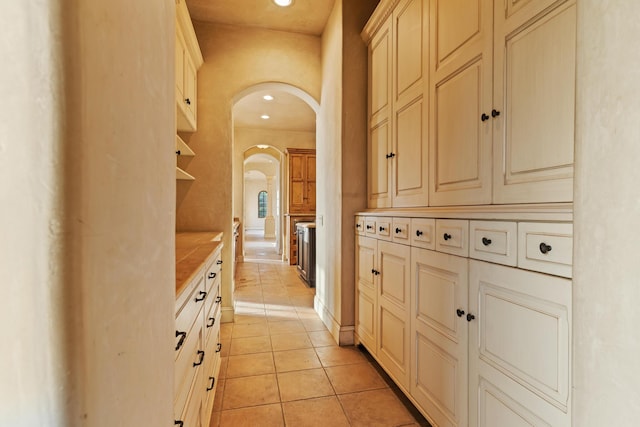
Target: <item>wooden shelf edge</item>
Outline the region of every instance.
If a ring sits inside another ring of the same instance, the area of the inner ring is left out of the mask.
[[[179,180],[195,180],[195,177],[194,177],[181,169],[178,167],[176,167],[176,179]]]

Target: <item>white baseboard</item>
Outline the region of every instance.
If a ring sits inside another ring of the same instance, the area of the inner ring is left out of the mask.
[[[326,308],[320,299],[316,296],[314,299],[314,309],[330,332],[334,339],[340,346],[353,345],[354,343],[354,334],[355,330],[353,326],[341,326],[333,316],[331,312]]]
[[[222,307],[221,312],[222,313],[221,318],[221,323],[233,323],[234,321],[234,309],[231,307]]]

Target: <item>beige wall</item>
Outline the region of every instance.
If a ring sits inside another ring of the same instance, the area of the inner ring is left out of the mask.
[[[175,288],[174,223],[175,180],[174,127],[174,1],[149,0],[131,1],[81,1],[43,2],[36,7],[32,2],[12,2],[1,5],[0,22],[3,33],[0,50],[7,63],[0,70],[1,107],[0,154],[2,243],[0,247],[0,309],[5,347],[0,358],[0,424],[16,426],[160,426],[172,419],[173,389],[173,336]]]
[[[318,170],[323,179],[318,181],[317,259],[316,306],[337,340],[342,344],[352,343],[353,338],[354,312],[354,213],[366,207],[366,140],[367,54],[366,47],[360,36],[360,32],[377,3],[364,0],[344,2],[337,0],[323,36],[323,88],[321,108],[318,118]]]
[[[640,3],[635,0],[625,0],[612,4],[596,0],[580,0],[578,6],[577,124],[575,193],[575,225],[573,322],[574,328],[574,426],[636,426],[640,417],[640,334],[638,330],[640,323],[640,237],[640,173],[638,167],[640,156],[640,52],[634,45],[640,34]]]
[[[267,183],[266,179],[258,180],[250,179],[252,180],[245,180],[245,185],[246,211],[244,217],[244,229],[264,230],[265,224],[265,218],[258,218],[258,193],[261,191],[266,191],[267,187]]]

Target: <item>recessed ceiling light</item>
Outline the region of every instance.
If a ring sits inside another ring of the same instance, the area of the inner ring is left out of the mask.
[[[265,120],[269,119],[270,117],[271,116],[264,114],[266,115],[262,115],[261,118]]]
[[[275,98],[273,96],[269,95],[265,95],[264,94],[263,99],[267,101],[271,101]]]
[[[268,145],[260,144],[259,144],[256,146],[260,149],[264,149],[268,148]]]
[[[275,4],[279,6],[284,7],[290,6],[293,2],[293,0],[273,0]]]

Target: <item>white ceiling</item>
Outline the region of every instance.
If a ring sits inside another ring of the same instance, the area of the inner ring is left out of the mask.
[[[271,0],[185,0],[193,20],[241,26],[255,27],[321,36],[334,4],[334,0],[295,0],[291,6],[284,8],[276,6]],[[296,96],[283,91],[272,91],[268,93],[276,98],[268,103],[262,98],[266,91],[249,94],[237,102],[234,108],[234,126],[239,127],[259,128],[266,129],[315,132],[316,114],[306,103]],[[259,117],[264,114],[270,115],[270,119],[264,120]]]

